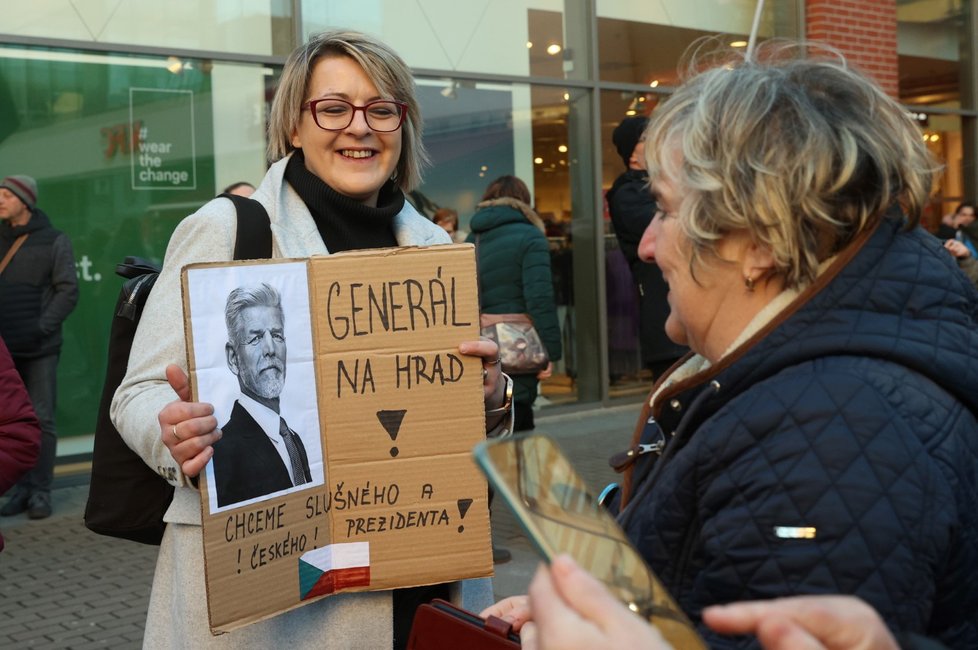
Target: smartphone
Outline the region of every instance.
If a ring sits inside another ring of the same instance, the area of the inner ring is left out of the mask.
[[[554,441],[544,435],[530,434],[489,440],[478,444],[473,453],[476,461],[494,488],[510,507],[538,551],[548,563],[559,554],[566,553],[608,587],[611,592],[631,610],[652,623],[675,648],[707,650],[707,646],[684,613],[679,608],[629,541],[615,520],[590,492],[586,484]]]

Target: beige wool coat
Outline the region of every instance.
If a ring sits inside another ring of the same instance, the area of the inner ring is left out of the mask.
[[[114,396],[111,412],[112,420],[127,442],[151,468],[167,478],[176,487],[173,501],[164,518],[168,524],[158,557],[144,637],[144,648],[388,648],[392,646],[392,605],[389,591],[335,595],[218,637],[211,636],[208,627],[204,575],[200,496],[161,441],[157,415],[176,396],[165,379],[164,368],[174,362],[187,370],[180,279],[181,268],[188,263],[232,260],[237,217],[232,202],[226,199],[215,199],[181,222],[169,242],[162,271],[146,304],[133,344],[127,374]],[[305,203],[283,178],[288,157],[273,164],[252,197],[265,207],[270,217],[274,258],[300,258],[329,252]],[[451,243],[447,233],[406,204],[394,220],[394,233],[399,245],[429,245]],[[457,582],[452,588],[453,601],[477,612],[493,601],[490,579]]]

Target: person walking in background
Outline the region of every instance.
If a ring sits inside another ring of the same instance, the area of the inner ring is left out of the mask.
[[[978,222],[976,222],[976,209],[974,204],[966,202],[960,204],[956,210],[952,220],[951,225],[954,230],[953,238],[963,244],[969,250],[971,257],[978,258]]]
[[[653,378],[657,378],[687,352],[687,348],[671,341],[665,331],[665,323],[670,311],[666,297],[668,289],[658,265],[643,263],[638,254],[638,244],[658,207],[648,188],[649,179],[645,169],[644,132],[649,118],[642,116],[625,117],[612,133],[612,140],[627,170],[616,178],[606,195],[610,215],[619,246],[628,263],[638,292],[639,310],[639,339],[643,366],[652,371]]]
[[[524,182],[515,176],[507,175],[494,180],[487,188],[470,223],[471,231],[466,240],[477,245],[480,310],[484,313],[495,314],[524,313],[529,315],[549,355],[550,365],[537,375],[513,375],[514,432],[534,429],[532,406],[537,396],[538,382],[551,376],[553,362],[561,358],[561,338],[554,299],[549,247],[543,221],[530,206],[531,199],[529,190]]]
[[[965,201],[959,204],[953,213],[950,213],[943,216],[940,224],[934,234],[940,239],[944,240],[956,238],[960,226],[972,223],[975,219],[975,203]]]
[[[2,338],[0,338],[0,494],[4,493],[14,485],[17,480],[33,467],[37,459],[40,446],[41,430],[27,391]],[[4,547],[3,538],[0,534],[0,552]]]
[[[439,208],[434,214],[432,218],[433,222],[443,228],[451,237],[453,242],[465,242],[465,236],[458,230],[459,222],[459,218],[456,210],[449,208]]]
[[[53,227],[47,215],[36,207],[38,195],[35,180],[27,175],[5,177],[0,184],[0,256],[7,264],[0,272],[0,332],[29,394],[42,431],[40,455],[34,468],[24,476],[11,492],[9,500],[0,510],[1,516],[12,516],[26,511],[31,519],[47,518],[52,512],[50,492],[53,478],[57,442],[56,423],[57,366],[62,342],[62,324],[77,304],[79,294],[72,245],[67,235]]]
[[[960,268],[974,285],[978,288],[978,224],[975,224],[975,204],[970,202],[962,202],[957,207],[954,212],[945,216],[935,234],[939,239],[943,240],[945,249],[951,254]]]

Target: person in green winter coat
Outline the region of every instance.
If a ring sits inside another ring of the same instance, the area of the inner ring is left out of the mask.
[[[525,313],[530,316],[550,358],[550,366],[536,375],[514,375],[514,432],[534,429],[532,406],[538,392],[538,381],[551,377],[552,363],[562,357],[561,337],[554,298],[549,248],[543,221],[530,206],[531,196],[526,184],[515,176],[505,175],[490,183],[471,220],[467,241],[477,245],[481,312],[493,314]]]

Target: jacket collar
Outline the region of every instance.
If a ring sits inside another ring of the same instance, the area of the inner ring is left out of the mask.
[[[11,240],[15,239],[21,235],[35,232],[52,226],[47,215],[37,207],[31,210],[32,215],[29,221],[25,224],[18,226],[11,226],[8,220],[0,221],[0,234],[4,239]]]
[[[515,198],[504,197],[480,202],[476,206],[479,210],[483,210],[498,207],[508,208],[514,210],[520,214],[532,225],[545,234],[546,227],[541,217],[527,204]]]

